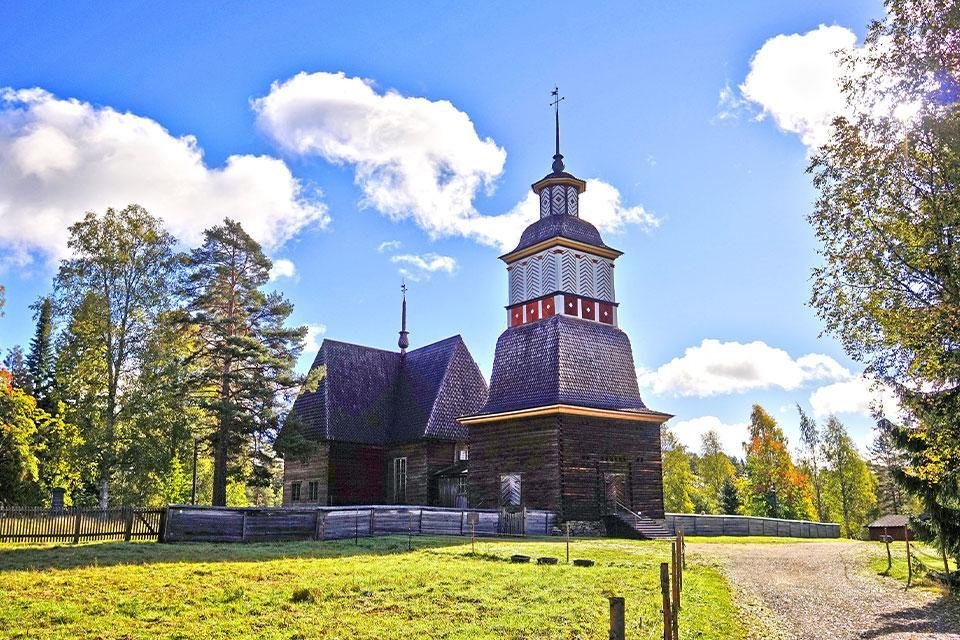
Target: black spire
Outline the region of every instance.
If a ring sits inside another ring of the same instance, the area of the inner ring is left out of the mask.
[[[555,87],[551,93],[554,99],[551,104],[555,109],[555,125],[556,139],[555,154],[553,158],[552,170],[556,174],[562,173],[564,169],[563,156],[560,152],[559,114],[559,102],[565,99],[565,97],[560,97],[558,87]]]
[[[401,329],[399,333],[400,336],[398,342],[401,354],[404,354],[409,345],[408,332],[406,329],[406,303],[405,294],[407,289],[405,283],[402,283],[401,288],[403,297],[402,306],[402,316]]]

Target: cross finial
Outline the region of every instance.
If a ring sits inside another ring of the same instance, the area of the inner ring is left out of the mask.
[[[552,166],[554,173],[560,173],[564,170],[563,157],[560,150],[559,115],[559,103],[565,99],[565,97],[560,96],[558,87],[556,85],[550,93],[554,100],[549,104],[555,108],[555,153]]]
[[[406,329],[406,302],[405,295],[407,291],[407,288],[404,281],[402,281],[401,290],[403,298],[402,303],[402,315],[400,335],[398,342],[401,354],[404,354],[409,345],[408,332]]]

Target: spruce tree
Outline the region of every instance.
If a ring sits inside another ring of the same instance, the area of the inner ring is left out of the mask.
[[[16,345],[9,349],[7,354],[3,361],[3,367],[12,375],[11,384],[30,395],[34,395],[34,389],[33,380],[31,375],[22,349],[19,345]]]
[[[54,404],[53,395],[55,360],[53,349],[53,305],[51,297],[43,297],[34,307],[36,314],[36,329],[30,344],[30,350],[26,358],[26,363],[33,385],[33,393],[37,400],[39,406],[49,413],[53,413]]]
[[[245,474],[257,482],[266,478],[270,460],[265,457],[262,442],[275,436],[282,407],[283,394],[298,383],[292,371],[306,332],[306,327],[291,328],[284,326],[294,307],[279,293],[265,293],[261,289],[268,281],[271,264],[259,244],[244,231],[238,222],[226,218],[223,224],[205,231],[203,245],[192,252],[187,261],[188,272],[185,291],[190,319],[200,336],[199,349],[195,356],[204,362],[205,378],[199,386],[207,390],[201,402],[213,413],[215,425],[209,439],[214,456],[213,505],[226,505],[228,480]]]

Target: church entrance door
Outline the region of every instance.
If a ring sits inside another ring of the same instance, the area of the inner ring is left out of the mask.
[[[616,513],[618,503],[625,503],[627,497],[625,493],[626,485],[626,473],[607,472],[603,473],[605,506],[606,513]]]

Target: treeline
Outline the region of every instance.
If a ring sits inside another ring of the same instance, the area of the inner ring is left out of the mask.
[[[297,380],[293,370],[307,328],[286,326],[293,307],[280,293],[263,291],[272,264],[260,247],[236,222],[228,219],[204,232],[202,245],[183,254],[160,220],[135,204],[121,210],[109,209],[101,215],[90,213],[70,228],[70,257],[61,261],[49,293],[34,304],[36,328],[29,346],[9,345],[0,377],[0,505],[47,505],[53,489],[65,489],[67,504],[84,505],[132,504],[147,505],[191,500],[194,451],[198,451],[198,502],[219,505],[273,504],[279,500],[276,455],[271,446]]]
[[[662,432],[665,511],[680,513],[734,514],[840,523],[843,536],[860,537],[866,524],[882,513],[903,513],[917,508],[915,501],[907,499],[892,478],[891,473],[898,461],[897,449],[887,434],[881,432],[871,447],[871,461],[861,455],[843,424],[832,415],[821,429],[798,405],[800,424],[800,448],[793,456],[782,428],[760,405],[754,405],[750,418],[749,441],[744,443],[743,458],[729,456],[723,451],[717,432],[709,431],[703,435],[699,453],[688,450],[667,427]]]

